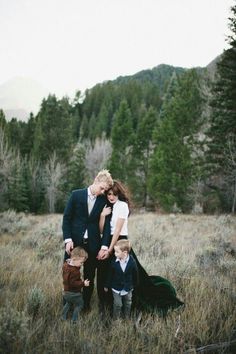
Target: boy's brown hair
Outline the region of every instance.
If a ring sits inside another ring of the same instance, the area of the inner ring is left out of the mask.
[[[117,241],[115,245],[115,246],[119,247],[122,252],[125,251],[127,251],[129,253],[131,249],[131,244],[129,240],[122,239],[122,240]]]
[[[71,252],[71,258],[83,258],[87,259],[88,258],[88,254],[83,248],[79,247],[75,247]]]

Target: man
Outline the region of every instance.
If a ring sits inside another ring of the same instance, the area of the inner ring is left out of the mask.
[[[69,257],[72,249],[78,246],[82,247],[88,252],[88,258],[84,265],[84,279],[89,279],[91,284],[83,289],[84,311],[90,311],[90,302],[94,286],[94,281],[96,269],[97,269],[97,290],[101,308],[104,304],[104,291],[103,287],[104,277],[102,263],[108,256],[107,248],[108,248],[110,241],[110,235],[109,231],[104,233],[102,239],[101,239],[99,227],[99,220],[101,212],[106,203],[106,197],[102,194],[112,186],[113,182],[112,178],[108,170],[101,170],[95,178],[93,184],[86,188],[73,191],[67,204],[64,212],[62,228],[65,245],[65,260]]]

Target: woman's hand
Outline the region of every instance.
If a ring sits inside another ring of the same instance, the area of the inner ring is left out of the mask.
[[[103,233],[104,223],[105,225],[105,219],[107,215],[111,214],[111,207],[109,207],[106,205],[105,205],[100,215],[99,223],[99,227],[100,233]]]
[[[111,207],[108,207],[106,204],[103,209],[101,214],[102,216],[106,216],[110,214],[111,214]]]

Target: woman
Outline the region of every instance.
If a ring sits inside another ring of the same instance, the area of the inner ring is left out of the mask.
[[[133,250],[130,251],[138,266],[139,284],[134,293],[134,307],[140,310],[144,310],[152,312],[156,311],[163,316],[167,313],[168,309],[173,309],[183,305],[184,303],[177,298],[175,289],[167,279],[159,276],[149,276],[139,262]],[[99,226],[101,233],[104,228],[104,225],[110,225],[111,240],[110,245],[107,251],[109,255],[113,255],[113,249],[116,242],[121,239],[128,239],[128,217],[130,213],[130,200],[128,191],[120,181],[114,180],[113,186],[106,192],[108,203],[104,208],[101,214]]]
[[[106,192],[106,196],[108,201],[108,203],[104,208],[101,214],[100,219],[99,227],[101,232],[103,231],[105,219],[108,215],[111,223],[105,223],[110,226],[111,242],[107,252],[111,255],[113,251],[114,246],[118,239],[127,238],[128,234],[128,220],[130,204],[128,192],[125,188],[120,181],[114,180],[113,186]]]

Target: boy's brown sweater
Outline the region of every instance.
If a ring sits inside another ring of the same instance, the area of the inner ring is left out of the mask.
[[[64,291],[77,292],[81,292],[82,289],[84,285],[84,281],[81,279],[80,268],[75,266],[70,265],[68,262],[65,262],[62,267],[63,279]]]

